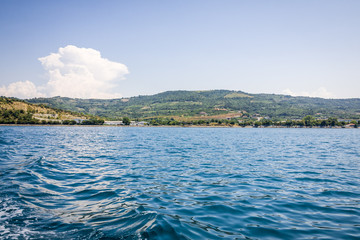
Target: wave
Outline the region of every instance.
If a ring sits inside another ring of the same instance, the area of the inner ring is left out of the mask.
[[[0,239],[247,239],[299,239],[306,238],[343,239],[360,238],[358,218],[360,214],[359,201],[359,177],[360,161],[356,143],[360,140],[358,135],[348,131],[331,131],[317,128],[315,136],[312,132],[293,129],[289,132],[262,129],[261,133],[255,129],[186,129],[185,133],[181,129],[163,128],[79,128],[37,127],[6,127],[0,144]],[[331,147],[331,153],[324,155],[324,149],[318,147],[324,142]],[[352,150],[345,151],[341,139],[348,139],[346,146]],[[311,151],[305,151],[311,145]],[[300,147],[297,141],[303,142]]]

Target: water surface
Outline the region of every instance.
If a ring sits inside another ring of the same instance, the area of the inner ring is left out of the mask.
[[[219,128],[137,128],[103,127],[38,127],[2,126],[0,132],[0,238],[5,239],[248,239],[360,239],[360,153],[359,149],[360,131],[356,129],[261,129]]]

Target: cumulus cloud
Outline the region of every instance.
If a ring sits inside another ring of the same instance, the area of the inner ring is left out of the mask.
[[[57,53],[52,53],[49,55],[38,59],[41,63],[49,78],[48,82],[43,86],[37,86],[33,83],[29,81],[13,83],[7,86],[0,87],[0,95],[17,97],[19,98],[48,97],[57,96],[79,98],[117,98],[122,96],[113,90],[118,86],[119,81],[123,80],[125,75],[129,73],[127,66],[118,62],[114,62],[102,57],[99,51],[89,48],[81,48],[71,45],[67,46],[59,49]]]
[[[287,95],[296,96],[305,96],[312,97],[329,98],[333,98],[335,97],[333,93],[329,92],[326,88],[322,87],[321,87],[316,90],[312,92],[302,91],[304,92],[293,92],[292,90],[288,89],[283,90],[282,93]]]
[[[21,98],[28,98],[41,97],[45,97],[45,94],[39,92],[37,87],[32,82],[28,81],[20,81],[18,82],[12,83],[7,86],[0,87],[0,96],[14,97]]]
[[[70,45],[59,49],[58,53],[53,53],[45,57],[39,58],[39,60],[49,75],[49,81],[47,85],[47,91],[50,96],[58,96],[82,98],[109,98],[120,97],[120,94],[111,92],[112,90],[117,84],[116,80],[123,80],[125,75],[129,73],[128,68],[123,64],[110,61],[107,59],[102,57],[99,51],[89,48],[79,48],[75,46]]]

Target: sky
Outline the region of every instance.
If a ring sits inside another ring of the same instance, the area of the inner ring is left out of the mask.
[[[360,1],[356,0],[296,0],[292,1],[272,0],[151,0],[109,0],[105,1],[79,0],[75,1],[19,0],[0,0],[0,95],[24,98],[60,96],[82,98],[115,98],[154,94],[170,90],[208,90],[219,89],[238,90],[250,93],[270,93],[329,98],[360,98]]]

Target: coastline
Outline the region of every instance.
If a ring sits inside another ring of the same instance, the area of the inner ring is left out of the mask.
[[[267,127],[261,126],[257,127],[253,126],[244,126],[246,127],[238,126],[218,126],[196,125],[186,125],[182,126],[176,125],[161,125],[153,126],[155,125],[141,126],[136,126],[114,125],[63,125],[35,124],[0,124],[0,127],[4,126],[8,126],[25,127],[23,126],[32,127],[42,127],[46,126],[51,127],[109,127],[132,128],[232,128],[255,129],[360,129],[360,128],[335,126],[329,127],[330,126],[324,127],[315,126],[309,127],[305,126],[301,127],[297,126],[293,126],[289,127],[285,126],[265,126]]]

